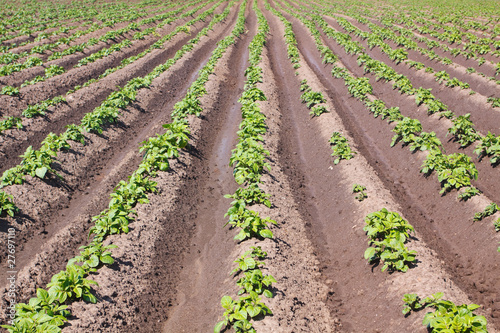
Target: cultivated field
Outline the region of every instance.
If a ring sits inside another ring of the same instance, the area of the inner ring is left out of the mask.
[[[377,1],[296,0],[88,1],[0,1],[0,274],[2,331],[17,332],[491,332],[500,331],[500,269],[499,265],[500,197],[500,61],[500,4],[497,0]]]

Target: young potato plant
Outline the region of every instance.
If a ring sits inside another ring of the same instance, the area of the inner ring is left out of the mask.
[[[349,93],[354,97],[363,101],[368,100],[368,94],[372,94],[373,90],[372,86],[369,82],[369,78],[365,77],[355,78],[348,75],[345,79],[345,84],[348,88]]]
[[[262,219],[257,212],[250,210],[244,207],[244,203],[241,199],[237,204],[231,206],[225,216],[229,216],[229,220],[226,224],[230,224],[231,226],[240,228],[240,232],[233,238],[236,240],[243,241],[253,237],[270,238],[274,237],[272,231],[268,229],[268,224],[277,224],[276,222],[268,217]]]
[[[252,183],[246,188],[241,187],[236,190],[235,194],[231,195],[225,195],[224,198],[231,198],[235,200],[231,205],[232,205],[239,200],[243,200],[246,205],[263,204],[269,208],[271,207],[270,196],[271,195],[267,194],[258,187],[258,183]]]
[[[0,191],[0,217],[2,217],[6,215],[13,217],[14,215],[18,210],[18,209],[13,202],[13,197],[3,191]]]
[[[62,179],[62,178],[51,166],[53,159],[56,155],[55,151],[49,150],[34,150],[32,146],[29,146],[26,151],[25,154],[21,155],[22,159],[21,164],[20,163],[22,174],[40,178],[40,179],[44,179],[46,175],[49,171],[55,175]]]
[[[395,127],[392,131],[396,133],[396,134],[392,139],[391,143],[391,147],[397,144],[400,140],[406,144],[413,143],[418,135],[422,130],[422,126],[419,120],[407,117],[405,117],[397,123]]]
[[[42,288],[38,288],[36,293],[37,297],[31,298],[28,303],[29,304],[19,303],[16,308],[19,320],[14,323],[14,325],[2,325],[0,326],[14,333],[31,332],[60,332],[59,326],[63,326],[70,314],[67,305],[61,305],[58,300],[55,292],[50,293]]]
[[[487,102],[491,104],[493,108],[500,107],[500,98],[490,97],[488,97],[487,100]],[[3,93],[3,90],[2,91]]]
[[[382,100],[376,99],[372,101],[366,99],[365,104],[371,113],[372,112],[376,119],[379,115],[383,119],[387,118],[389,123],[395,121],[399,121],[403,119],[399,107],[395,107],[387,108],[385,104]]]
[[[27,118],[32,118],[38,116],[45,115],[45,113],[49,108],[58,104],[66,101],[67,100],[63,97],[61,96],[57,96],[52,99],[50,99],[46,100],[34,105],[29,105],[22,113],[23,116]]]
[[[260,265],[264,265],[265,263],[255,259],[265,259],[267,255],[267,252],[263,251],[261,247],[257,246],[258,247],[251,247],[251,250],[245,252],[241,257],[234,261],[238,266],[229,274],[232,275],[237,273],[255,269]]]
[[[303,103],[306,103],[306,106],[310,109],[317,104],[323,103],[327,102],[326,101],[321,92],[318,92],[308,91],[307,90],[302,94],[301,99]]]
[[[448,133],[454,136],[461,145],[461,147],[466,147],[468,146],[480,138],[480,135],[476,131],[474,127],[474,123],[470,119],[470,113],[458,117],[452,120],[453,126],[448,129]]]
[[[233,301],[230,296],[224,296],[220,302],[225,310],[224,319],[216,324],[213,332],[220,332],[223,327],[228,328],[233,327],[236,332],[255,332],[249,320],[260,314],[266,315],[272,314],[270,309],[262,302],[259,296],[263,295],[268,298],[272,298],[273,295],[270,289],[276,281],[271,275],[264,275],[260,269],[264,264],[264,262],[257,260],[266,258],[267,253],[259,246],[253,247],[234,262],[238,265],[230,274],[244,274],[236,283],[242,289],[238,292],[239,298]]]
[[[435,312],[428,312],[424,317],[422,324],[428,328],[430,332],[440,332],[444,333],[453,332],[457,333],[459,332],[466,333],[470,332],[487,333],[487,322],[485,317],[472,313],[481,306],[474,304],[468,304],[457,305],[450,301],[442,300],[443,293],[437,293],[421,300],[419,296],[415,294],[405,294],[403,298],[404,303],[403,314],[408,314],[412,311],[417,311],[426,308],[434,308]]]
[[[497,165],[500,161],[500,136],[497,137],[490,132],[485,136],[480,138],[478,144],[474,150],[475,153],[481,158],[485,156],[491,157],[490,162],[493,165]]]
[[[4,86],[0,92],[0,94],[12,96],[15,96],[19,95],[19,88],[11,86]]]
[[[225,311],[223,315],[224,319],[216,324],[214,329],[214,333],[220,333],[224,327],[226,329],[232,328],[237,332],[257,333],[250,321],[251,319],[256,317],[259,315],[271,315],[272,313],[270,309],[264,304],[259,296],[254,291],[248,295],[240,296],[235,301],[229,296],[224,296],[221,300],[221,304]]]
[[[350,147],[346,138],[342,136],[339,132],[333,132],[329,142],[331,144],[333,152],[331,156],[335,156],[334,164],[338,164],[342,159],[348,160],[354,157],[355,152],[352,151]]]
[[[409,251],[405,245],[410,233],[414,231],[413,227],[396,212],[391,212],[384,208],[382,210],[367,215],[365,219],[366,225],[362,230],[366,231],[369,239],[369,244],[374,246],[368,248],[363,256],[371,262],[380,260],[383,263],[382,272],[388,269],[392,271],[397,270],[405,273],[409,268],[408,263],[415,262],[416,251]]]
[[[354,184],[352,190],[353,193],[357,193],[356,199],[361,202],[362,201],[368,197],[365,191],[366,191],[366,187],[362,185],[356,184]]]
[[[428,114],[431,114],[443,111],[447,111],[447,106],[440,101],[436,99],[434,95],[431,93],[431,89],[426,89],[421,87],[415,90],[415,101],[418,106],[422,104],[426,105],[428,109],[427,110]]]
[[[322,114],[328,112],[327,108],[323,105],[316,105],[318,104],[325,103],[326,99],[324,98],[322,93],[318,92],[313,92],[309,85],[308,85],[306,80],[301,80],[301,90],[303,93],[301,96],[301,101],[306,104],[309,109],[311,109],[310,115],[313,117],[318,117]]]
[[[96,272],[98,268],[104,264],[110,265],[114,263],[114,260],[111,256],[111,252],[108,250],[113,249],[118,247],[112,244],[105,246],[102,242],[93,241],[88,245],[80,246],[81,254],[69,260],[68,265],[72,265],[78,262],[83,264],[80,266],[87,272]]]
[[[494,214],[500,210],[499,206],[496,203],[492,202],[487,206],[483,212],[481,212],[475,213],[473,220],[476,221],[480,221],[485,218]]]
[[[434,132],[426,133],[428,132],[422,132],[418,135],[413,137],[413,141],[412,141],[409,146],[412,152],[416,150],[424,151],[439,150],[443,147],[441,142]]]
[[[471,186],[465,188],[464,192],[458,195],[458,199],[462,201],[466,201],[473,197],[474,196],[478,195],[482,192],[473,186]]]
[[[20,118],[9,116],[7,119],[0,121],[0,134],[4,131],[15,127],[18,129],[24,128],[23,127],[22,122],[21,118]]]
[[[237,281],[237,285],[242,288],[237,294],[240,295],[245,293],[249,294],[253,292],[259,295],[263,295],[269,298],[274,297],[270,289],[272,285],[276,280],[270,275],[264,275],[261,270],[265,263],[261,261],[255,260],[255,258],[260,259],[264,259],[268,254],[262,250],[260,246],[252,247],[252,250],[245,252],[243,256],[235,261],[238,265],[231,273],[238,275],[242,273],[245,275]]]
[[[98,301],[90,291],[91,289],[91,285],[98,285],[97,282],[90,280],[84,278],[85,270],[79,266],[69,264],[65,270],[53,276],[50,283],[47,285],[50,289],[48,290],[49,294],[56,296],[60,303],[64,303],[67,300],[71,300],[82,299],[87,302],[94,303]]]
[[[433,170],[437,172],[439,181],[444,186],[440,192],[442,194],[454,188],[459,189],[467,186],[471,186],[471,179],[477,179],[478,172],[474,164],[467,155],[460,153],[456,153],[447,155],[438,150],[431,150],[423,164],[421,170],[422,173],[429,175]]]

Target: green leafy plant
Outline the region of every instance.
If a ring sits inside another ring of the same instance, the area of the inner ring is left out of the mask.
[[[410,149],[412,152],[416,150],[424,151],[437,150],[443,148],[441,141],[436,136],[435,132],[422,132],[418,135],[413,136],[410,145]]]
[[[415,141],[415,137],[422,131],[422,126],[419,120],[407,117],[405,117],[397,123],[395,127],[392,131],[396,133],[396,134],[392,139],[391,143],[391,147],[397,144],[400,140],[407,144]]]
[[[474,164],[468,156],[464,154],[458,153],[447,155],[441,153],[443,152],[436,150],[432,150],[426,158],[422,166],[421,173],[428,174],[435,170],[438,175],[438,180],[444,185],[440,193],[442,194],[454,188],[458,189],[467,186],[471,186],[471,179],[477,179],[478,172]]]
[[[63,67],[56,65],[50,65],[49,67],[45,69],[45,76],[46,78],[50,78],[64,73],[65,71]]]
[[[350,147],[346,138],[342,136],[339,132],[333,132],[329,142],[331,144],[333,152],[332,156],[336,157],[333,164],[337,164],[343,159],[348,160],[354,157],[355,152],[352,151]]]
[[[428,328],[433,332],[440,332],[444,333],[451,332],[461,332],[465,333],[472,332],[487,332],[487,322],[485,317],[474,314],[473,311],[481,306],[474,304],[467,305],[465,304],[456,306],[452,301],[441,300],[443,293],[437,293],[422,300],[415,294],[405,294],[403,300],[405,303],[403,310],[403,314],[407,314],[412,311],[417,311],[423,308],[434,308],[435,312],[428,312],[424,317],[422,324]]]
[[[7,215],[13,217],[14,215],[18,210],[18,209],[13,202],[13,197],[3,191],[0,191],[0,217]]]
[[[238,205],[231,206],[225,216],[229,216],[229,220],[226,224],[230,224],[231,226],[240,228],[240,232],[233,238],[240,241],[253,237],[272,238],[274,234],[268,228],[268,224],[277,224],[276,222],[268,217],[266,218],[261,218],[257,212],[241,207],[245,203],[238,202]]]
[[[19,129],[23,128],[22,122],[21,118],[20,118],[9,116],[7,119],[0,121],[0,133],[2,133],[4,131],[15,127]]]
[[[408,264],[415,261],[416,251],[409,251],[405,245],[410,232],[414,231],[413,227],[396,212],[391,212],[384,208],[382,210],[367,215],[365,219],[366,224],[363,230],[366,231],[369,239],[369,244],[374,246],[366,249],[364,257],[371,262],[380,260],[383,264],[382,271],[389,270],[396,270],[405,272],[409,269]]]
[[[487,102],[491,104],[493,108],[500,107],[500,98],[490,97],[488,97],[487,100]]]
[[[309,109],[316,105],[316,104],[325,103],[326,101],[322,93],[318,92],[308,91],[306,91],[302,94],[301,98],[302,102],[307,104],[306,105]]]
[[[263,259],[267,256],[267,252],[263,251],[261,247],[257,246],[258,247],[251,247],[252,250],[245,252],[241,257],[234,261],[238,265],[230,274],[232,275],[241,271],[242,272],[249,270],[258,268],[259,265],[263,265],[265,263],[255,259]]]
[[[357,193],[356,199],[361,202],[362,201],[368,197],[365,191],[366,191],[366,187],[362,185],[356,184],[354,184],[352,190],[353,193]]]
[[[369,82],[369,78],[365,77],[356,78],[349,76],[345,78],[345,84],[347,85],[349,93],[354,97],[365,101],[368,97],[367,95],[373,93],[373,88]]]
[[[258,183],[252,183],[246,188],[241,187],[236,190],[235,194],[231,195],[225,195],[225,198],[231,198],[235,200],[231,205],[235,204],[239,200],[243,200],[246,205],[260,204],[264,204],[266,206],[270,208],[271,207],[271,203],[269,199],[270,195],[261,190],[258,186]]]
[[[21,166],[24,173],[29,175],[33,177],[37,177],[41,179],[44,179],[48,171],[52,173],[60,178],[63,178],[51,167],[52,159],[56,156],[56,152],[52,150],[34,150],[32,146],[29,146],[24,154],[19,157],[22,157]]]
[[[487,156],[491,157],[490,163],[494,165],[498,164],[500,161],[500,136],[497,137],[488,131],[487,135],[480,138],[478,144],[474,150],[474,151],[481,159],[483,156]]]
[[[73,258],[68,262],[68,265],[72,265],[77,262],[82,263],[81,267],[87,272],[95,272],[100,265],[105,264],[110,265],[114,263],[114,259],[111,256],[111,252],[108,250],[113,249],[118,247],[112,244],[106,246],[100,242],[93,241],[89,244],[80,247],[80,255]]]
[[[50,333],[55,332],[60,332],[59,326],[63,326],[70,314],[67,309],[67,305],[61,305],[57,297],[56,293],[52,292],[52,293],[38,287],[37,292],[37,297],[31,298],[27,304],[21,303],[17,304],[17,315],[13,325],[2,325],[1,327],[8,329],[11,333],[34,332],[46,332]]]
[[[84,270],[82,267],[75,265],[68,265],[65,270],[53,276],[50,283],[46,286],[50,287],[48,293],[56,295],[60,302],[63,303],[67,300],[81,299],[91,303],[95,303],[98,301],[91,292],[91,285],[98,285],[97,282],[90,280],[84,278]]]
[[[0,94],[12,96],[17,96],[19,93],[20,92],[18,88],[11,86],[4,86],[0,92]]]
[[[474,123],[470,119],[470,113],[458,117],[452,120],[453,126],[448,129],[448,133],[454,136],[461,145],[461,147],[466,147],[480,138],[480,135],[476,131],[474,127]]]
[[[483,212],[481,212],[475,213],[473,220],[476,221],[480,221],[485,218],[494,214],[500,210],[499,206],[496,203],[492,202],[487,206]]]
[[[256,317],[261,314],[264,315],[272,314],[271,310],[264,304],[255,292],[250,293],[252,294],[241,296],[234,301],[230,296],[224,296],[221,300],[221,304],[225,311],[223,315],[224,319],[216,324],[214,329],[214,333],[219,333],[224,327],[227,329],[232,327],[237,332],[241,332],[256,333],[256,332],[249,320]]]
[[[323,105],[319,105],[312,107],[311,111],[309,114],[313,117],[318,117],[322,114],[324,113],[328,113],[329,112],[325,106]]]
[[[464,189],[466,190],[462,193],[458,195],[458,199],[463,201],[467,201],[468,200],[474,196],[479,195],[481,192],[476,188],[473,186],[471,186]]]

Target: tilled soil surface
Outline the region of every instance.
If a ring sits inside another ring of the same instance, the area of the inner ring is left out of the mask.
[[[332,78],[330,65],[325,65],[306,26],[285,11],[281,12],[292,24],[300,54],[300,68],[294,69],[288,58],[284,24],[258,0],[258,5],[271,27],[262,56],[263,82],[258,85],[268,99],[259,103],[268,127],[262,143],[270,154],[266,161],[272,169],[263,175],[261,188],[271,196],[272,208],[258,207],[259,213],[276,221],[273,240],[235,242],[236,231],[223,226],[231,200],[223,196],[238,189],[229,160],[237,142],[241,116],[239,99],[243,93],[250,43],[257,32],[258,20],[250,2],[245,11],[245,32],[223,55],[206,85],[201,117],[189,116],[190,144],[170,166],[170,170],[156,176],[158,192],[149,195],[149,203],[137,205],[137,216],[127,234],[109,236],[105,242],[119,245],[112,253],[116,263],[103,267],[88,277],[99,284],[93,291],[99,303],[74,302],[70,306],[72,315],[62,332],[211,332],[224,313],[219,300],[225,295],[236,296],[238,289],[231,274],[235,261],[252,245],[259,245],[268,253],[263,271],[274,276],[273,298],[264,300],[274,314],[253,321],[258,332],[428,332],[421,322],[426,310],[402,316],[403,294],[416,293],[423,297],[439,292],[456,304],[475,303],[482,306],[476,311],[487,318],[489,332],[497,332],[500,324],[499,268],[496,255],[499,238],[491,225],[495,216],[473,224],[472,217],[491,202],[500,202],[500,190],[496,184],[499,172],[485,159],[478,162],[472,148],[463,149],[446,135],[451,121],[430,115],[409,96],[399,94],[391,85],[367,74],[336,42],[322,35],[323,42],[339,57],[340,64],[356,76],[370,78],[374,95],[390,106],[399,106],[402,114],[420,120],[425,132],[435,131],[448,153],[463,152],[473,157],[481,176],[473,183],[484,193],[466,202],[457,201],[455,190],[442,196],[436,174],[426,177],[419,172],[426,153],[411,153],[407,147],[390,147],[394,125],[373,117],[362,103],[350,96],[342,79]],[[118,123],[106,127],[102,134],[86,133],[86,145],[71,142],[71,149],[58,154],[54,167],[65,180],[29,178],[25,184],[6,187],[21,211],[16,217],[0,218],[0,248],[7,248],[7,229],[16,228],[17,302],[25,302],[50,281],[87,240],[93,217],[107,207],[112,189],[135,170],[143,157],[138,149],[141,142],[163,131],[162,124],[168,123],[174,105],[182,99],[220,40],[230,34],[236,22],[240,1],[231,8],[229,16],[213,28],[198,44],[172,67],[153,81],[151,88],[139,90],[136,101],[123,110]],[[113,90],[135,77],[142,77],[158,65],[166,62],[191,38],[209,24],[211,16],[138,61],[88,87],[71,94],[67,101],[43,117],[31,120],[24,130],[10,130],[0,136],[0,173],[16,165],[28,145],[37,148],[49,132],[59,133],[99,105]],[[406,273],[381,271],[380,265],[369,264],[363,257],[368,241],[363,229],[365,216],[383,208],[398,212],[416,228],[407,246],[418,253],[416,262]],[[385,62],[410,79],[415,87],[433,88],[433,93],[458,114],[470,113],[479,133],[495,132],[500,113],[484,101],[496,88],[475,77],[470,83],[479,95],[471,99],[459,90],[437,85],[433,76],[394,64],[376,48],[368,52],[373,58]],[[157,39],[149,38],[82,69],[71,69],[58,80],[51,80],[21,90],[22,99],[0,107],[1,116],[19,114],[25,105],[59,94],[99,74],[151,45]],[[304,78],[313,90],[324,94],[329,112],[313,118],[300,98],[300,85]],[[335,164],[328,140],[334,131],[344,135],[356,153],[353,159]],[[7,309],[8,269],[0,270],[3,310]],[[366,186],[368,199],[357,201],[351,187],[356,183]],[[186,18],[160,30],[166,35],[190,19]],[[0,265],[7,266],[7,251],[0,251]],[[333,28],[342,31],[333,18],[324,17]],[[454,69],[467,80],[462,63]],[[214,13],[220,13],[228,6],[225,2]],[[5,310],[1,312],[2,323],[7,319]],[[362,30],[367,28],[352,20]],[[274,0],[269,4],[278,10]],[[417,60],[430,64],[410,53]]]

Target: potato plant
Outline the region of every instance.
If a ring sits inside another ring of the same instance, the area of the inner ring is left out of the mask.
[[[370,214],[366,216],[365,220],[366,226],[362,229],[366,232],[369,239],[369,244],[374,246],[368,248],[365,252],[364,257],[370,262],[379,261],[383,264],[382,271],[389,269],[391,271],[397,270],[405,273],[409,268],[408,264],[414,262],[417,254],[415,250],[408,250],[405,244],[409,238],[409,233],[414,231],[413,227],[396,212],[391,212],[384,208],[382,210]]]
[[[405,294],[403,298],[404,305],[403,314],[408,314],[412,311],[417,311],[426,308],[434,308],[435,312],[427,312],[423,320],[422,324],[428,328],[432,332],[461,332],[465,333],[470,332],[487,332],[487,322],[485,316],[475,315],[473,311],[481,307],[475,304],[468,304],[457,305],[450,301],[446,300],[442,300],[443,294],[439,292],[422,300],[417,294]]]
[[[358,184],[354,184],[352,190],[353,193],[357,194],[355,198],[359,201],[361,202],[362,201],[368,197],[365,191],[366,191],[366,187],[362,185]]]
[[[263,136],[267,130],[265,122],[265,117],[260,110],[259,101],[266,101],[266,96],[256,85],[263,81],[262,70],[259,66],[263,49],[269,30],[269,26],[264,16],[257,6],[257,1],[253,1],[253,9],[257,15],[258,29],[249,46],[249,61],[250,65],[245,71],[246,80],[243,93],[239,100],[243,119],[237,132],[239,140],[230,158],[230,166],[233,166],[235,180],[239,185],[247,187],[238,189],[234,195],[226,195],[225,197],[234,199],[226,215],[230,220],[225,224],[240,229],[238,234],[234,238],[241,242],[251,238],[272,238],[273,234],[268,225],[277,223],[268,217],[263,218],[255,211],[250,210],[246,207],[258,204],[271,205],[267,195],[257,186],[265,169],[270,169],[264,158],[270,153],[262,146]],[[265,275],[260,268],[265,263],[254,259],[263,259],[266,255],[258,246],[251,251],[247,251],[241,258],[236,260],[238,266],[231,272],[243,275],[235,282],[239,287],[238,298],[234,300],[229,296],[223,296],[220,303],[225,310],[223,315],[224,319],[215,325],[214,332],[220,332],[232,328],[237,332],[256,332],[251,322],[255,316],[272,314],[271,310],[261,301],[260,295],[272,297],[272,293],[269,289],[272,283],[277,281],[271,276]],[[244,5],[239,13],[244,17]]]
[[[357,153],[352,151],[350,147],[346,138],[342,136],[339,132],[333,132],[329,142],[331,144],[333,152],[332,156],[336,157],[333,164],[338,164],[342,160],[348,160],[354,157],[354,155]]]
[[[13,197],[3,191],[0,191],[0,217],[2,217],[8,215],[12,217],[13,217],[15,213],[18,209],[13,202]]]

